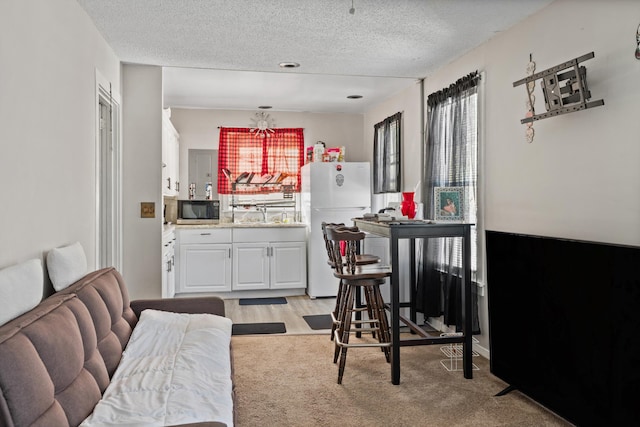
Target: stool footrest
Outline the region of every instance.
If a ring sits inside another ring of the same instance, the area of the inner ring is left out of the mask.
[[[361,348],[368,347],[391,347],[391,342],[385,343],[379,343],[381,342],[375,343],[344,343],[341,341],[337,331],[333,333],[334,335],[335,344],[340,347],[352,348],[356,348],[361,347]]]
[[[366,318],[368,319],[356,320],[352,320],[351,322],[352,324],[371,323],[376,323],[380,321],[377,319],[370,319]],[[334,313],[330,313],[331,319],[332,319],[332,323],[336,324],[336,325],[340,323],[340,320],[337,319]]]
[[[374,324],[378,324],[380,323],[378,319],[368,319],[364,320],[352,320],[351,323],[353,325],[370,324],[368,323]],[[375,330],[378,330],[380,328],[375,328]],[[363,328],[358,328],[361,330],[363,330]]]

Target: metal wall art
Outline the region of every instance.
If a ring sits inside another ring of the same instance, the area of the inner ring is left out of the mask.
[[[526,104],[527,112],[525,116],[526,118],[533,117],[535,108],[534,109],[535,99],[534,89],[535,87],[535,81],[531,81],[526,84],[527,96]],[[525,141],[532,144],[535,132],[533,128],[533,122],[526,123],[527,128],[525,131]],[[530,53],[529,57],[529,61],[526,68],[526,72],[527,76],[531,76],[535,72],[536,64],[532,59],[532,55]]]
[[[594,53],[592,52],[529,76],[513,83],[514,87],[527,83],[528,105],[532,108],[525,118],[520,121],[523,125],[534,121],[598,106],[605,105],[603,100],[587,102],[592,96],[588,88],[586,78],[586,67],[578,64],[594,57]],[[535,114],[534,103],[532,97],[536,79],[540,81],[541,86],[544,97],[547,113]]]
[[[636,32],[636,43],[635,58],[639,60],[640,60],[640,25],[639,25]]]

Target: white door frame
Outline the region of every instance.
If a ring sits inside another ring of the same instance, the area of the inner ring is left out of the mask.
[[[96,139],[95,143],[96,163],[96,185],[95,190],[96,198],[95,231],[95,262],[96,268],[103,268],[111,265],[122,272],[123,257],[122,186],[122,167],[121,118],[121,100],[118,93],[113,93],[111,83],[96,69],[96,88],[95,117]],[[109,126],[107,136],[110,147],[105,147],[106,151],[111,153],[111,161],[106,163],[109,170],[105,170],[101,131],[103,125]],[[106,124],[101,122],[100,111],[101,104],[109,106],[109,119]],[[102,195],[102,184],[105,179],[109,180],[111,195]],[[103,219],[109,224],[108,233],[100,226]],[[108,203],[102,202],[103,196],[109,197]]]

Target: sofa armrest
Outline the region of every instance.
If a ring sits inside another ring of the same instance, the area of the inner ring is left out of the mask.
[[[224,300],[218,297],[193,297],[189,298],[159,299],[138,300],[131,301],[130,306],[139,319],[140,313],[145,309],[152,309],[162,311],[166,311],[178,313],[197,314],[201,313],[218,315],[224,317],[225,313]]]

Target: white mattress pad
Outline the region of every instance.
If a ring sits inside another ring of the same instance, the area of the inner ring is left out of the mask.
[[[233,427],[233,406],[230,349],[232,323],[230,319],[210,314],[181,314],[144,309],[133,332],[117,369],[101,400],[92,413],[81,425],[86,427],[101,426],[162,426],[209,421],[218,421]]]

